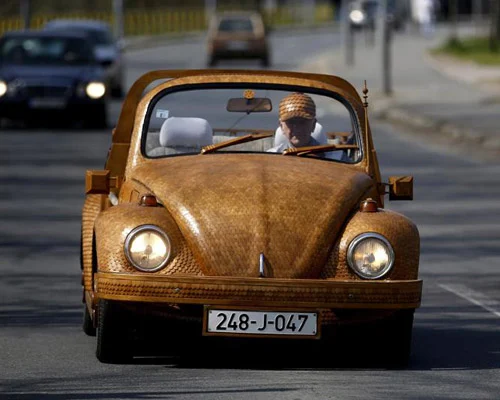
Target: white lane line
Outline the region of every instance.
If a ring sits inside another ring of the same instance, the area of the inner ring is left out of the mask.
[[[498,317],[500,317],[500,302],[489,298],[481,293],[468,288],[464,285],[453,285],[439,284],[438,286],[486,310]]]

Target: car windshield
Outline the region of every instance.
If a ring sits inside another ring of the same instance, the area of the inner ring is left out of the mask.
[[[83,32],[89,35],[92,41],[95,45],[109,45],[113,43],[112,35],[108,32],[107,31],[98,29],[76,28],[75,31],[79,32]]]
[[[87,45],[84,39],[79,38],[57,37],[40,37],[33,36],[29,37],[15,37],[7,38],[0,42],[0,57],[2,62],[23,65],[59,64],[66,65],[76,65],[87,64],[93,60],[92,52]]]
[[[253,26],[251,20],[247,18],[236,19],[235,17],[230,19],[224,19],[220,21],[219,27],[219,31],[224,32],[253,32]]]
[[[90,39],[94,45],[111,45],[114,41],[110,29],[108,29],[103,26],[102,28],[83,25],[78,24],[73,22],[62,22],[54,21],[49,23],[45,26],[45,30],[58,31],[64,31],[82,33],[88,35]]]
[[[219,146],[215,152],[248,152],[272,155],[281,154],[289,149],[333,145],[320,152],[313,151],[313,157],[350,163],[360,162],[361,152],[359,123],[348,102],[322,94],[303,92],[304,88],[289,89],[259,84],[237,87],[193,89],[178,91],[166,90],[157,95],[150,104],[143,126],[143,150],[146,157],[157,158],[200,153],[203,147],[212,144],[228,143],[237,138],[246,138],[244,143]],[[281,124],[280,117],[284,120]]]

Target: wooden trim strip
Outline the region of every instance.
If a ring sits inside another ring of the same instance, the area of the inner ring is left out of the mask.
[[[97,273],[97,297],[102,299],[147,302],[248,306],[259,307],[272,306],[281,307],[375,309],[389,309],[416,308],[420,306],[422,289],[422,280],[394,281],[344,281],[324,280],[245,278],[181,276],[165,276],[138,274]]]

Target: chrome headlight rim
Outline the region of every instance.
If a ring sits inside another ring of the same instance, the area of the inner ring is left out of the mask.
[[[124,252],[127,259],[133,267],[143,272],[155,272],[160,270],[165,267],[170,260],[172,252],[171,249],[172,249],[171,242],[168,236],[162,229],[155,225],[148,224],[138,226],[130,231],[127,236],[124,245]],[[158,266],[152,269],[144,268],[139,265],[135,263],[130,254],[130,246],[132,241],[136,235],[144,231],[149,231],[153,231],[160,235],[166,243],[169,249],[168,254],[163,262]]]
[[[369,280],[376,280],[382,278],[388,274],[392,270],[394,263],[395,258],[395,254],[391,244],[388,239],[384,236],[378,233],[374,232],[365,232],[355,237],[351,242],[348,247],[347,254],[347,262],[352,271],[361,278]],[[366,275],[361,272],[354,266],[353,259],[354,252],[358,244],[365,240],[370,238],[377,239],[381,241],[386,246],[390,260],[388,265],[382,272],[377,275],[370,276]]]

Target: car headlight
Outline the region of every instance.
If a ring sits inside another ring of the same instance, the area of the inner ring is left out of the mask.
[[[354,23],[358,24],[362,23],[365,18],[364,14],[362,11],[358,10],[352,10],[349,15],[350,20]]]
[[[127,236],[124,246],[125,255],[131,264],[140,271],[153,272],[158,270],[165,266],[169,259],[171,254],[171,243],[166,233],[156,226],[152,225],[142,225],[132,230]]]
[[[394,252],[388,240],[382,235],[375,233],[365,233],[356,237],[349,245],[347,253],[347,261],[352,270],[361,277],[367,279],[376,279],[380,278],[389,272],[393,265],[394,261]]]
[[[104,84],[100,82],[91,82],[86,85],[85,91],[88,96],[93,99],[98,99],[105,95],[106,89],[106,88]]]
[[[1,80],[0,81],[0,97],[4,96],[7,91],[8,88],[7,83]]]

